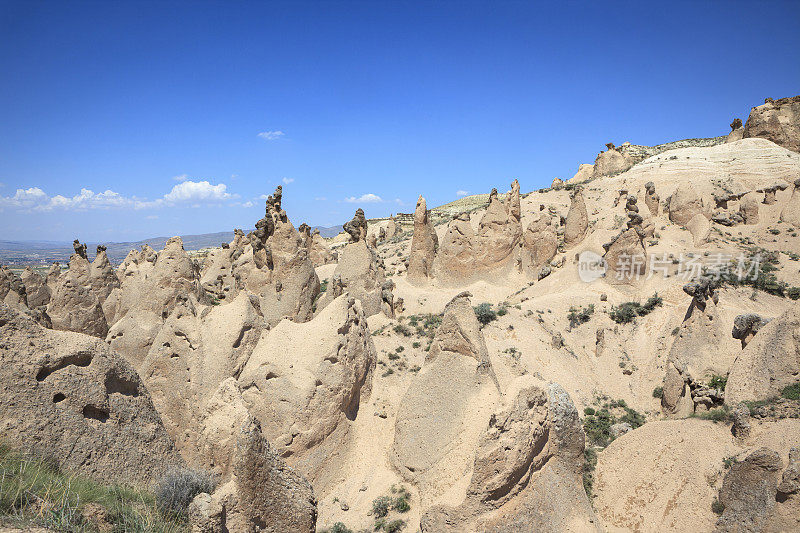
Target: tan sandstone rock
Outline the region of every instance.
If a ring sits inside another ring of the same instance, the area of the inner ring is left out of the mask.
[[[434,259],[438,243],[435,231],[429,219],[429,215],[424,197],[419,196],[414,215],[414,231],[412,239],[407,278],[411,283],[421,283],[431,277]]]
[[[0,430],[6,442],[49,458],[67,470],[108,482],[117,482],[147,487],[169,467],[183,464],[155,409],[148,391],[137,373],[119,356],[111,351],[102,340],[78,333],[47,330],[0,303],[0,358],[3,362],[0,370],[3,386],[0,392]]]
[[[579,244],[584,238],[588,229],[588,216],[582,192],[579,189],[574,192],[566,219],[564,231],[564,243],[567,248],[571,248]]]
[[[743,138],[756,137],[767,139],[783,147],[800,153],[800,96],[796,96],[772,101],[771,99],[761,106],[752,108],[744,128]]]

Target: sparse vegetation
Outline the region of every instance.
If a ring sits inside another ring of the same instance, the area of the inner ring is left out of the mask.
[[[792,400],[796,400],[800,401],[800,382],[787,386],[782,389],[781,396],[784,398]]]
[[[603,448],[612,442],[614,438],[610,430],[613,425],[617,423],[628,423],[633,430],[645,424],[646,420],[644,415],[629,407],[624,400],[611,400],[604,403],[600,409],[588,408],[584,410],[585,416],[583,424],[587,439],[593,445]],[[620,408],[624,412],[618,417],[614,414],[614,410],[620,411]]]
[[[580,307],[571,306],[567,316],[571,329],[590,320],[595,308],[594,304],[590,304],[588,307],[578,306]]]
[[[723,503],[717,498],[715,498],[712,503],[711,508],[712,512],[713,512],[718,515],[721,515],[724,511],[725,507]]]
[[[411,330],[408,327],[403,324],[396,324],[393,328],[394,332],[401,335],[406,336],[411,336],[412,334]]]
[[[375,518],[373,531],[383,531],[389,533],[395,533],[403,529],[406,524],[404,520],[400,519],[390,520],[389,516],[390,512],[404,513],[408,512],[411,508],[409,501],[410,495],[407,489],[402,486],[398,487],[393,485],[391,488],[391,495],[381,496],[373,500],[371,509],[369,514]]]
[[[5,445],[0,445],[0,522],[24,527],[37,526],[53,530],[80,533],[97,530],[82,516],[82,510],[89,504],[99,505],[107,512],[106,518],[115,532],[169,533],[186,531],[188,527],[183,517],[159,512],[154,495],[148,492],[134,489],[120,485],[107,485],[63,472],[52,462],[13,450]]]
[[[609,316],[616,322],[621,324],[633,322],[636,317],[647,315],[657,307],[662,306],[663,299],[656,293],[642,304],[638,302],[626,302],[617,306],[612,306]]]
[[[663,396],[663,388],[662,386],[658,386],[653,389],[652,395],[654,399],[655,398],[661,399]]]
[[[716,423],[728,423],[731,419],[729,409],[725,406],[717,408],[714,408],[707,411],[694,412],[691,417],[712,421]]]
[[[168,471],[159,482],[156,488],[156,502],[159,509],[166,515],[185,516],[188,506],[197,494],[213,492],[217,482],[213,475],[204,471],[185,468],[175,468]]]
[[[412,315],[408,318],[410,326],[414,329],[417,336],[424,337],[433,338],[437,329],[441,323],[442,319],[442,314],[420,314],[418,315]]]
[[[713,375],[708,384],[709,388],[721,390],[725,391],[724,390],[726,386],[727,382],[727,376]]]
[[[587,496],[591,498],[593,495],[594,473],[597,463],[597,454],[594,448],[588,446],[584,451],[583,485]]]
[[[497,319],[497,314],[492,308],[491,303],[482,303],[477,306],[473,307],[477,318],[481,325],[486,325],[491,322]]]

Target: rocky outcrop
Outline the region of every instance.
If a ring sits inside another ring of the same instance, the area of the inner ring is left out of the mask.
[[[429,213],[424,199],[421,195],[418,199],[414,215],[414,228],[407,272],[408,282],[421,283],[428,279],[432,274],[433,263],[438,244],[438,240],[433,226],[429,219]]]
[[[606,274],[606,282],[613,284],[632,284],[639,280],[644,275],[647,263],[647,255],[643,240],[641,227],[630,227],[624,230],[611,241],[603,245],[605,251],[604,258],[607,267]]]
[[[101,340],[77,333],[47,330],[0,303],[0,360],[0,380],[4,384],[0,391],[0,429],[6,442],[48,458],[67,470],[109,482],[119,482],[147,487],[169,467],[183,464],[153,405],[149,393],[136,372]]]
[[[549,214],[540,212],[534,216],[534,220],[530,223],[523,235],[523,245],[522,262],[523,270],[531,275],[538,274],[539,269],[555,257],[558,251],[558,238],[557,231]]]
[[[758,189],[757,188],[757,192],[764,193],[764,198],[762,203],[766,205],[774,205],[777,201],[777,192],[785,190],[788,188],[788,184],[782,182],[778,182],[762,188]]]
[[[354,420],[362,403],[369,397],[373,372],[376,364],[376,354],[361,302],[344,294],[326,307],[312,322],[303,324],[284,321],[262,337],[239,374],[238,381],[244,403],[250,412],[261,424],[265,437],[274,445],[276,453],[313,480],[318,475],[329,454],[346,444],[350,421]]]
[[[789,454],[789,464],[782,474],[777,490],[784,495],[796,494],[800,493],[800,446],[795,446],[790,449]]]
[[[754,224],[758,224],[759,220],[759,200],[758,196],[754,191],[745,195],[741,200],[739,208],[739,213],[742,218],[744,224],[752,225]]]
[[[454,480],[454,472],[464,472],[472,461],[471,456],[484,426],[488,423],[491,406],[498,397],[497,384],[480,327],[469,300],[469,293],[461,293],[446,306],[441,324],[437,330],[424,364],[417,377],[406,391],[400,403],[396,420],[392,457],[395,467],[405,479],[414,483],[433,498],[447,490]]]
[[[520,207],[519,184],[515,179],[504,203],[499,197],[495,188],[490,194],[487,209],[480,221],[477,233],[478,244],[475,248],[476,252],[476,268],[483,271],[489,271],[497,269],[509,264],[514,259],[513,254],[517,248],[522,236]]]
[[[744,128],[741,119],[735,118],[730,125],[731,131],[725,139],[725,143],[735,142],[742,139],[744,135]]]
[[[197,533],[213,533],[258,531],[272,533],[311,533],[315,531],[317,518],[316,501],[312,488],[307,480],[287,466],[274,452],[263,435],[257,420],[248,417],[238,430],[230,461],[233,465],[230,477],[211,495],[203,493],[196,496],[189,508],[189,516],[193,531]]]
[[[50,290],[44,278],[34,270],[27,266],[22,273],[20,278],[25,288],[27,306],[31,308],[46,306],[50,299]]]
[[[153,339],[152,344],[140,367],[140,373],[151,394],[165,426],[183,455],[194,463],[199,461],[195,443],[200,430],[196,421],[202,417],[202,401],[211,396],[225,379],[240,374],[266,327],[259,300],[256,296],[241,292],[231,303],[210,308],[201,313],[191,298],[181,298]]]
[[[300,232],[303,240],[303,245],[308,251],[308,256],[314,267],[336,262],[336,258],[333,254],[325,241],[321,236],[318,229],[314,229],[312,233],[309,227],[305,224],[301,226]]]
[[[28,307],[27,300],[26,288],[22,280],[13,272],[8,268],[0,266],[0,303],[4,303],[16,309],[24,309]]]
[[[726,532],[754,533],[764,531],[775,505],[777,474],[783,466],[778,453],[767,448],[760,448],[751,453],[744,460],[733,465],[726,474],[719,495],[719,501],[725,509],[717,522],[715,532],[721,533]]]
[[[715,374],[724,375],[729,365],[722,348],[725,335],[719,315],[718,303],[719,299],[714,282],[711,278],[702,277],[686,285],[682,288],[692,299],[678,333],[673,342],[667,361],[661,404],[665,414],[680,414],[687,415],[695,412],[695,401],[708,395],[701,393],[703,380]]]
[[[703,214],[695,214],[686,225],[686,229],[692,234],[694,247],[700,247],[709,241],[711,229],[711,223],[707,217]]]
[[[732,337],[741,341],[742,349],[744,349],[757,332],[771,320],[752,313],[739,315],[734,319],[734,323],[732,331]]]
[[[594,164],[580,164],[578,170],[575,175],[571,178],[567,180],[567,184],[575,184],[582,183],[592,178],[594,168]]]
[[[800,303],[796,303],[786,312],[762,326],[731,365],[725,392],[725,400],[728,405],[736,405],[742,401],[756,401],[780,396],[782,389],[797,382],[797,376],[800,372]]]
[[[769,99],[763,105],[752,108],[744,128],[743,138],[758,137],[767,139],[783,147],[796,152],[800,152],[800,96],[775,100]]]
[[[644,198],[645,204],[648,208],[652,216],[658,216],[660,208],[660,197],[656,192],[654,183],[651,181],[645,185],[645,194]]]
[[[50,317],[54,329],[84,333],[88,335],[104,338],[108,331],[108,323],[102,307],[101,297],[105,291],[99,290],[100,286],[93,283],[91,265],[83,255],[76,253],[71,256],[68,270],[60,276],[47,307],[47,313]]]
[[[671,196],[669,202],[669,220],[678,225],[686,226],[693,217],[698,214],[706,214],[707,209],[704,203],[691,184],[686,184],[679,187]]]
[[[588,215],[582,192],[578,188],[572,196],[570,207],[566,219],[564,231],[564,243],[567,248],[571,248],[579,244],[585,238],[588,228]]]
[[[350,242],[358,242],[362,240],[366,240],[367,232],[367,225],[363,209],[358,208],[355,213],[354,217],[343,225],[343,229],[350,237]]]
[[[333,275],[336,281],[333,287],[329,287],[317,303],[317,314],[341,294],[345,292],[361,301],[364,312],[368,317],[383,311],[388,317],[393,317],[393,295],[391,289],[386,287],[385,269],[383,261],[373,247],[368,246],[365,240],[346,245],[339,252],[339,259]]]
[[[794,183],[794,188],[790,198],[782,210],[780,220],[796,227],[800,227],[800,177]]]
[[[516,382],[507,403],[492,415],[487,430],[481,438],[475,453],[472,477],[463,502],[457,507],[435,506],[423,514],[420,530],[428,532],[480,531],[484,532],[601,531],[583,487],[581,477],[585,439],[578,414],[568,394],[556,383],[543,388],[532,384],[532,380],[523,378]]]
[[[612,143],[607,143],[607,151],[599,153],[595,161],[592,177],[597,178],[619,174],[631,168],[635,161],[630,157],[620,152]]]

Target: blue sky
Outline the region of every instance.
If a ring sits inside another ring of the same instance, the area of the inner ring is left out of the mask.
[[[591,163],[606,142],[653,144],[684,138],[727,134],[732,117],[746,118],[751,106],[800,92],[800,2],[661,2],[649,7],[643,3],[513,2],[49,2],[0,0],[0,234],[6,239],[115,241],[251,227],[263,214],[263,195],[284,184],[284,204],[294,224],[331,225],[347,221],[358,206],[370,217],[411,211],[420,192],[431,207],[455,199],[458,191],[507,190],[511,179],[519,178],[523,192],[548,185],[554,177],[571,178],[580,163]]]

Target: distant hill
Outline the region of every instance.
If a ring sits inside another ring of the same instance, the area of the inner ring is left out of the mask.
[[[0,240],[0,263],[11,266],[44,265],[54,262],[67,262],[73,251],[72,242],[56,241],[20,241]],[[120,262],[126,257],[130,250],[139,249],[146,244],[157,250],[162,249],[169,237],[155,237],[139,241],[127,242],[87,242],[87,246],[91,256],[97,245],[102,244],[107,247],[107,253],[112,263],[116,264]],[[181,236],[185,250],[196,250],[209,247],[216,247],[225,242],[230,242],[233,238],[233,231]],[[335,236],[342,231],[342,226],[316,227],[324,238],[329,238]]]

